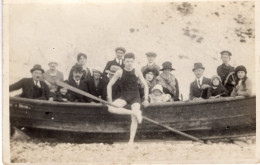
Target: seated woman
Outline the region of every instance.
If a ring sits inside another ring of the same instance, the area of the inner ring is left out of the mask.
[[[149,88],[149,93],[151,93],[151,89],[156,85],[156,78],[159,74],[158,70],[154,67],[151,66],[151,67],[144,68],[146,69],[143,71],[143,75],[146,81]],[[144,93],[143,87],[144,89],[143,85],[140,84],[139,89],[141,97],[142,99],[144,95],[143,91]]]
[[[57,88],[57,90],[53,98],[55,98],[52,100],[60,102],[68,102],[72,101],[72,99],[70,93],[68,93],[68,89],[64,88],[60,86]],[[65,81],[63,82],[67,83],[67,81]]]
[[[247,72],[246,68],[242,65],[241,65],[235,68],[235,75],[237,76],[237,80],[236,85],[231,94],[232,97],[236,97],[243,96],[243,97],[250,96],[252,93],[252,84],[251,80],[247,77]]]
[[[207,98],[212,99],[218,98],[220,97],[227,96],[227,92],[223,85],[222,86],[221,78],[219,76],[215,75],[213,77],[212,75],[211,81],[211,85],[209,89],[208,90],[207,94]]]
[[[174,101],[180,101],[179,96],[179,89],[178,82],[173,73],[171,73],[171,72],[176,69],[172,68],[172,63],[168,61],[167,61],[162,64],[163,68],[160,70],[164,72],[160,74],[156,79],[158,84],[162,85],[164,93],[169,94],[170,94]]]
[[[158,84],[156,85],[152,88],[152,92],[153,93],[149,94],[149,102],[152,103],[159,103],[171,101],[171,95],[167,94],[164,93],[163,90],[162,86]]]

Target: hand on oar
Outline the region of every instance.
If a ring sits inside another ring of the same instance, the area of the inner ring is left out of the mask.
[[[74,92],[90,98],[106,104],[117,108],[121,108],[116,105],[114,105],[114,104],[101,99],[88,93],[77,88],[71,86],[63,82],[59,81],[57,81],[57,85],[61,86],[70,90]],[[162,124],[147,117],[143,116],[142,117],[142,118],[154,124],[162,127],[165,128],[170,131],[178,134],[193,140],[196,141],[204,143],[203,141],[195,137],[180,131],[170,127]]]

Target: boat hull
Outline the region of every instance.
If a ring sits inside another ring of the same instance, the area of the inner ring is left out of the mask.
[[[63,103],[35,100],[14,97],[10,99],[10,116],[11,126],[18,128],[25,132],[31,136],[35,136],[39,138],[50,138],[55,139],[64,137],[68,140],[78,139],[82,138],[89,141],[96,140],[100,141],[107,140],[127,140],[129,136],[129,131],[131,120],[131,116],[112,114],[108,112],[107,107],[99,104],[71,103]],[[244,98],[246,99],[225,98],[213,100],[168,103],[164,104],[152,104],[148,107],[143,109],[143,115],[163,124],[204,139],[234,136],[251,135],[256,133],[256,97]],[[154,139],[181,138],[177,135],[170,132],[166,129],[148,122],[144,120],[138,127],[137,139]]]

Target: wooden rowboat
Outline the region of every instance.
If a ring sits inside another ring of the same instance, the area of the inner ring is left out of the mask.
[[[35,100],[16,97],[10,97],[10,120],[11,126],[20,129],[30,136],[34,136],[40,138],[62,139],[73,141],[79,141],[83,139],[86,141],[110,141],[127,140],[129,135],[130,120],[130,116],[112,114],[108,112],[107,107],[101,104],[77,103],[67,103],[53,102],[41,100]],[[178,102],[159,104],[152,104],[143,110],[143,115],[163,124],[198,137],[203,139],[220,138],[255,135],[256,129],[256,96],[245,98],[224,98],[208,100],[194,101]],[[137,139],[172,139],[181,138],[175,134],[144,120],[138,127]]]

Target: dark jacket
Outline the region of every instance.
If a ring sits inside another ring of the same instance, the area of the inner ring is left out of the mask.
[[[218,86],[218,87],[214,89],[212,86],[208,89],[207,95],[207,99],[208,98],[212,96],[216,96],[219,95],[223,97],[226,96],[227,96],[227,92],[225,88],[221,85]]]
[[[68,94],[72,95],[71,96],[71,101],[74,102],[90,102],[90,99],[80,94],[78,94],[70,90],[68,90]],[[70,80],[69,79],[68,84],[83,91],[88,92],[88,89],[86,81],[82,80],[80,80],[80,82],[79,87],[76,83],[74,79]]]
[[[180,101],[179,96],[179,88],[178,81],[175,77],[175,82],[176,86],[175,84],[176,90],[176,94],[175,95],[168,90],[168,89],[163,87],[163,92],[166,94],[170,94],[171,95],[171,99],[172,97],[174,101]]]
[[[103,76],[102,76],[105,81],[108,82],[109,80],[107,76],[107,73],[104,71],[109,70],[111,69],[109,68],[113,65],[115,65],[121,67],[123,69],[124,67],[123,60],[121,66],[118,62],[117,64],[116,57],[114,60],[110,61],[108,61],[105,68],[103,72]]]
[[[34,99],[48,100],[50,96],[50,91],[48,85],[43,81],[39,81],[41,86],[41,88],[35,86],[34,82],[32,78],[24,78],[19,81],[9,86],[9,91],[13,91],[17,90],[22,89],[22,95],[21,93],[20,97]]]
[[[62,95],[59,91],[56,91],[54,97],[53,96],[54,99],[52,100],[59,102],[64,102],[63,98],[64,100],[66,98],[69,102],[72,101],[71,93],[67,92],[66,95]]]
[[[226,80],[228,75],[232,72],[234,72],[234,67],[230,66],[225,66],[227,65],[223,64],[219,66],[218,65],[217,71],[218,77],[219,75],[222,81],[222,83],[226,89],[227,90],[227,94],[230,95],[233,89],[234,85],[232,85],[232,81],[235,81],[235,76],[233,76],[234,78],[233,80],[232,76],[228,77],[230,78],[228,79],[226,85],[225,82]]]
[[[201,97],[205,99],[207,98],[207,93],[208,89],[203,90],[199,88],[196,80],[194,81],[190,84],[190,92],[189,99],[192,100],[195,98],[197,98]],[[210,85],[211,84],[211,80],[208,78],[203,77],[202,83],[203,84],[201,85],[206,84]]]
[[[87,84],[89,93],[97,97],[101,97],[101,99],[106,100],[107,96],[107,84],[105,80],[104,82],[104,80],[100,78],[99,81],[98,85],[96,86],[95,87],[94,79],[92,76],[91,79],[87,81]],[[92,100],[91,101],[97,102],[99,101]]]
[[[91,73],[88,67],[86,70],[83,70],[83,75],[81,79],[81,80],[88,81],[91,77]],[[71,69],[70,71],[68,80],[73,80],[73,71],[75,66],[77,66],[77,64],[75,64]]]

